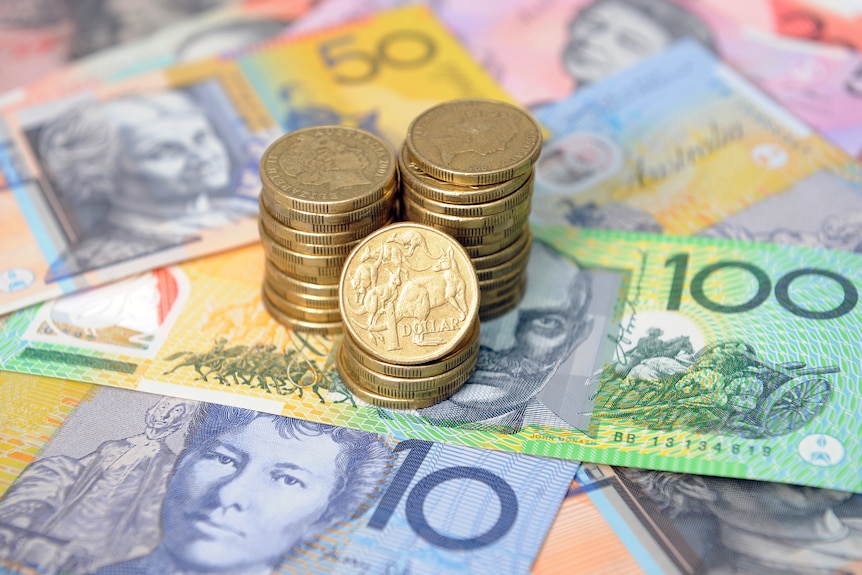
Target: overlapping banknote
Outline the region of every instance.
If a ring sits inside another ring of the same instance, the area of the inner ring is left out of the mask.
[[[393,143],[400,142],[412,117],[441,100],[468,96],[510,99],[424,7],[408,7],[336,30],[269,47],[253,55],[178,67],[16,110],[0,120],[0,240],[7,247],[0,256],[0,313],[160,266],[257,241],[258,162],[263,149],[282,132],[322,123],[354,125],[380,134]]]
[[[857,2],[841,0],[756,0],[752,2],[707,0],[706,4],[713,5],[744,22],[778,34],[846,47],[858,50],[862,49],[862,7]]]
[[[579,470],[532,571],[536,575],[564,573],[575,561],[584,572],[631,574],[749,574],[788,573],[812,575],[824,573],[859,573],[862,569],[860,542],[861,499],[858,494],[783,484],[585,464]]]
[[[546,144],[536,170],[534,218],[548,223],[682,233],[689,233],[716,223],[767,196],[781,195],[785,189],[821,172],[852,178],[852,160],[763,96],[698,44],[687,40],[600,83],[582,89],[568,97],[543,107],[536,112],[540,121],[555,128],[554,138]]]
[[[482,325],[478,366],[470,380],[451,399],[415,412],[395,412],[366,405],[347,391],[334,369],[338,340],[288,331],[268,316],[259,299],[264,257],[258,246],[169,268],[99,290],[77,294],[11,315],[1,333],[0,368],[8,370],[53,376],[238,406],[365,430],[483,448],[659,469],[785,482],[858,491],[862,450],[855,438],[861,432],[858,360],[860,256],[849,252],[703,238],[537,227],[537,239],[529,259],[527,293],[515,311]]]
[[[593,84],[659,52],[682,38],[694,39],[718,53],[726,63],[751,80],[794,115],[853,157],[862,158],[862,89],[862,62],[857,52],[839,47],[781,37],[763,30],[765,3],[746,3],[746,7],[727,11],[727,3],[680,0],[639,1],[558,0],[537,2],[508,0],[500,2],[432,2],[435,12],[495,77],[522,103],[535,107],[564,98],[576,88]],[[312,9],[288,34],[311,30],[401,3],[403,0],[376,0],[359,4],[343,0],[331,0]],[[510,42],[513,37],[521,38],[522,42]]]
[[[113,14],[114,6],[89,2],[73,5],[57,3],[62,15],[73,23],[63,22],[69,31],[74,30],[72,38],[63,35],[42,43],[42,50],[9,46],[8,61],[0,43],[0,59],[3,63],[3,74],[0,78],[0,90],[9,90],[0,96],[0,107],[5,108],[51,99],[94,86],[165,68],[176,63],[192,61],[249,47],[281,33],[315,4],[308,0],[245,0],[240,2],[212,2],[213,9],[198,13],[192,18],[182,17],[176,12],[207,8],[207,2],[178,5],[173,12],[169,3],[153,6],[152,2],[138,3],[126,2],[122,19]],[[34,63],[34,59],[47,60],[48,46],[74,60],[61,67],[54,68],[67,62],[60,60],[45,68]],[[83,48],[76,38],[93,42],[115,41],[116,45],[95,51]],[[31,27],[20,30],[20,43],[33,43],[39,37]],[[101,35],[98,30],[109,25],[113,19],[114,33]],[[35,10],[45,16],[44,6],[34,6]],[[5,11],[0,7],[0,20]]]
[[[414,573],[524,573],[529,570],[578,465],[572,462],[458,447],[334,427],[232,407],[50,379],[4,373],[0,375],[0,443],[3,451],[0,508],[0,569],[4,572],[74,573],[261,572]]]

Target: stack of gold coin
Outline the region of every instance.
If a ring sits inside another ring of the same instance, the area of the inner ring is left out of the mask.
[[[377,406],[393,409],[416,409],[434,404],[452,395],[469,377],[476,365],[479,350],[478,281],[470,259],[463,247],[450,236],[426,225],[406,222],[386,226],[369,235],[352,251],[344,267],[339,286],[339,297],[344,328],[343,342],[337,354],[337,367],[346,386],[359,398]]]
[[[493,318],[513,308],[520,300],[526,288],[526,270],[532,239],[528,221],[533,189],[533,166],[539,155],[542,143],[542,130],[529,113],[513,105],[493,100],[467,99],[452,101],[433,107],[416,117],[410,126],[399,159],[404,219],[426,224],[451,235],[463,245],[476,267],[480,290],[479,316],[483,319]]]
[[[393,150],[379,137],[361,130],[339,126],[326,126],[294,131],[276,140],[263,154],[260,166],[261,181],[259,232],[266,256],[262,301],[276,319],[292,329],[324,334],[340,333],[342,325],[339,309],[338,282],[349,253],[365,236],[391,221],[397,188],[396,162]]]

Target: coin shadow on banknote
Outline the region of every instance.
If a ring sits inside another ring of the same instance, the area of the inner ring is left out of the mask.
[[[676,551],[671,555],[683,573],[733,574],[740,573],[845,573],[849,565],[862,559],[862,509],[860,496],[844,492],[776,483],[645,470],[617,469],[622,484],[617,486],[644,527]]]
[[[246,130],[218,82],[210,80],[182,88],[127,95],[100,102],[90,101],[80,102],[24,127],[31,148],[45,175],[38,183],[55,220],[58,243],[65,247],[51,266],[47,281],[54,281],[199,240],[201,232],[256,213],[252,202],[235,196],[246,154],[242,143],[248,141]]]
[[[47,572],[106,573],[233,572],[268,572],[291,557],[292,550],[368,511],[393,467],[392,449],[378,435],[232,407],[164,397],[143,396],[123,390],[102,388],[71,417],[58,435],[59,447],[49,444],[45,454],[25,469],[0,502],[0,562],[23,562]],[[113,426],[102,424],[107,406],[121,416]],[[117,437],[105,440],[92,449],[93,438]],[[138,420],[137,427],[122,419]]]

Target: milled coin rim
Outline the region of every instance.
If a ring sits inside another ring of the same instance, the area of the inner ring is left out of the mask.
[[[290,221],[298,221],[310,224],[326,225],[349,224],[369,218],[379,217],[381,213],[390,209],[395,199],[398,186],[393,183],[382,198],[377,201],[355,210],[335,213],[317,213],[300,210],[280,204],[277,199],[270,194],[266,188],[262,188],[260,196],[266,207],[277,219],[281,218]]]
[[[522,187],[534,171],[530,170],[509,180],[483,186],[473,185],[461,185],[436,179],[422,171],[411,157],[406,145],[402,145],[398,160],[399,164],[399,174],[403,185],[409,186],[414,190],[429,198],[443,203],[460,204],[468,204],[488,202],[497,200],[509,195]]]
[[[475,185],[486,185],[509,180],[531,169],[541,153],[543,138],[541,127],[533,116],[523,108],[510,103],[497,100],[476,98],[466,98],[447,101],[429,108],[415,117],[409,126],[404,144],[419,169],[436,179],[460,184]],[[472,106],[493,106],[507,108],[521,115],[531,123],[535,131],[535,141],[523,155],[523,157],[500,169],[465,171],[455,170],[436,164],[419,151],[416,146],[416,140],[427,141],[427,137],[414,138],[414,133],[423,121],[447,107]]]
[[[464,384],[470,377],[475,369],[478,357],[477,353],[467,358],[467,360],[449,372],[439,375],[421,378],[396,378],[389,376],[385,376],[369,370],[356,361],[349,351],[345,350],[344,365],[351,377],[366,389],[373,392],[401,399],[409,399],[427,397],[435,397],[441,394],[453,392]]]
[[[355,344],[349,332],[345,331],[343,343],[351,357],[361,363],[368,369],[387,376],[402,378],[419,378],[442,374],[460,365],[474,353],[478,352],[480,327],[476,320],[474,329],[475,335],[470,337],[464,348],[455,351],[451,354],[435,362],[412,366],[408,366],[379,361],[362,352]]]
[[[455,204],[436,201],[418,192],[407,183],[403,183],[401,188],[404,196],[430,212],[450,217],[482,217],[493,216],[519,207],[522,203],[530,201],[533,193],[533,182],[532,177],[525,184],[510,194],[494,201],[465,204]]]
[[[323,284],[316,282],[310,282],[301,280],[290,275],[277,268],[269,259],[265,260],[264,275],[271,274],[273,282],[277,284],[280,283],[288,284],[289,287],[300,294],[316,295],[321,297],[330,296],[338,298],[338,283]]]
[[[263,292],[261,292],[261,299],[265,308],[272,318],[283,326],[294,331],[323,335],[337,335],[343,332],[342,322],[325,323],[311,322],[292,317],[278,309],[271,303]]]
[[[381,225],[375,222],[362,227],[352,228],[347,231],[339,232],[312,232],[295,229],[279,221],[265,206],[263,199],[259,197],[259,217],[266,227],[269,234],[289,242],[302,244],[323,245],[339,245],[360,240]]]
[[[499,250],[488,255],[471,257],[478,276],[480,271],[498,266],[512,258],[514,254],[518,254],[523,247],[528,244],[532,245],[532,231],[528,222],[521,235],[511,244]]]
[[[302,320],[318,323],[334,323],[340,320],[340,311],[338,307],[326,309],[314,308],[307,308],[298,304],[293,303],[274,292],[272,286],[265,280],[262,285],[262,289],[271,304],[280,311],[292,317]]]
[[[468,276],[467,281],[473,280],[473,285],[478,286],[474,269],[467,253],[458,241],[447,234],[430,226],[414,222],[400,222],[377,229],[370,234],[359,244],[355,247],[343,265],[339,282],[339,300],[346,331],[350,333],[354,341],[364,352],[381,361],[389,362],[391,357],[384,352],[373,348],[362,340],[346,314],[345,307],[345,287],[346,278],[352,262],[355,258],[360,257],[364,247],[379,236],[403,228],[417,227],[424,232],[440,236],[446,242],[450,244],[454,252],[459,252],[466,265],[467,269],[462,272]],[[476,310],[478,309],[479,291],[477,287],[467,303],[466,326],[458,337],[453,338],[450,342],[442,346],[436,351],[412,358],[397,357],[397,363],[407,365],[415,365],[432,362],[448,355],[457,348],[462,346],[464,341],[470,334],[470,324],[476,316]]]
[[[406,411],[419,409],[433,405],[450,397],[454,394],[454,390],[451,394],[443,394],[439,397],[433,398],[424,398],[420,400],[406,400],[390,397],[375,393],[362,387],[362,385],[354,381],[342,366],[341,353],[347,353],[339,351],[336,357],[336,366],[340,377],[346,388],[356,397],[368,404],[387,409]]]
[[[390,144],[378,136],[367,131],[346,126],[330,125],[328,126],[314,126],[293,131],[283,135],[270,144],[261,156],[259,172],[262,185],[278,193],[294,208],[310,212],[323,213],[335,213],[356,210],[376,201],[382,197],[386,187],[395,178],[396,168],[396,155]],[[266,161],[269,155],[277,153],[275,149],[289,141],[315,131],[328,131],[326,130],[349,132],[372,141],[382,148],[389,160],[389,164],[383,175],[379,176],[380,186],[369,186],[370,190],[351,198],[333,201],[315,201],[305,197],[296,197],[291,195],[291,189],[287,189],[275,183],[265,169]]]
[[[410,195],[404,193],[403,200],[406,207],[424,214],[424,218],[436,225],[461,230],[471,230],[475,229],[490,230],[522,217],[525,211],[528,216],[531,209],[531,195],[527,196],[520,204],[509,210],[488,215],[472,216],[458,216],[431,211],[414,201]]]
[[[260,239],[267,256],[271,261],[274,259],[276,264],[281,263],[292,266],[299,269],[306,268],[315,270],[317,269],[334,268],[344,264],[349,254],[323,255],[316,255],[296,252],[287,248],[269,235],[260,223],[259,228]]]

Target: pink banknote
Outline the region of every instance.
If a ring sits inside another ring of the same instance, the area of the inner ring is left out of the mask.
[[[748,24],[782,35],[853,48],[857,50],[862,49],[862,6],[857,0],[700,0],[705,4],[714,6]]]

